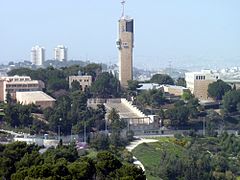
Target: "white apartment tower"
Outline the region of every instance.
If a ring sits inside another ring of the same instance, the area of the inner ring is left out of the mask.
[[[67,61],[67,48],[66,47],[62,45],[58,45],[54,50],[54,59],[62,62]]]
[[[119,50],[119,78],[121,85],[121,86],[126,87],[128,86],[128,81],[133,79],[133,57],[134,37],[134,21],[133,19],[129,17],[124,15],[124,5],[125,1],[122,1],[123,11],[122,10],[122,15],[118,23],[119,25],[119,37],[117,41],[117,47]]]
[[[45,50],[44,48],[39,46],[34,46],[36,47],[32,47],[31,52],[31,60],[32,64],[36,65],[37,66],[41,66],[43,63],[45,59]]]

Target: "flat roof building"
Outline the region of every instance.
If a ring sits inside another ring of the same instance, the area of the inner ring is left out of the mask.
[[[92,82],[92,76],[86,75],[80,75],[76,76],[69,76],[69,87],[71,90],[72,86],[72,82],[75,81],[79,82],[80,86],[80,90],[83,91],[84,91],[91,86]]]
[[[191,92],[191,93],[195,95],[195,97],[199,99],[200,100],[211,100],[213,99],[208,96],[208,85],[216,81],[220,78],[219,75],[220,74],[214,73],[210,70],[203,70],[200,72],[191,72],[185,73],[185,78],[187,87]]]
[[[16,98],[17,102],[18,102],[24,105],[33,104],[37,105],[38,106],[43,109],[47,108],[48,107],[53,107],[55,103],[56,100],[50,96],[45,93],[41,91],[30,91],[26,92],[16,92]]]
[[[167,93],[171,95],[178,96],[182,96],[184,92],[190,91],[189,90],[189,89],[185,87],[173,85],[159,85],[164,89],[164,93]]]
[[[28,76],[3,76],[5,77],[0,77],[0,101],[6,101],[6,97],[7,93],[11,93],[10,94],[13,99],[16,99],[16,92],[23,91],[38,91],[43,89],[44,88],[44,84],[42,81],[34,80],[30,80],[32,79]]]

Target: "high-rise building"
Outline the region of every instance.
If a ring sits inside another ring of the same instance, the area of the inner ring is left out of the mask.
[[[54,59],[62,62],[67,61],[67,48],[66,47],[62,45],[58,45],[54,50]]]
[[[41,66],[43,63],[45,59],[45,50],[44,48],[39,46],[34,46],[36,47],[32,47],[31,52],[31,60],[32,64],[39,66]]]
[[[128,81],[133,79],[133,57],[134,37],[134,21],[133,19],[129,17],[124,15],[124,5],[125,1],[122,1],[123,9],[122,15],[118,22],[119,26],[119,37],[117,41],[117,47],[119,50],[119,79],[122,87],[127,87],[128,83],[127,84]]]

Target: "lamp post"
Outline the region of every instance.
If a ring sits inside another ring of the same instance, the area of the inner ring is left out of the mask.
[[[71,124],[71,131],[70,142],[72,142],[72,130],[73,124]]]
[[[58,132],[58,139],[60,142],[61,137],[60,124],[60,123],[62,120],[62,118],[59,118]]]
[[[84,123],[84,141],[86,144],[86,120]]]
[[[203,136],[207,135],[206,134],[206,129],[205,131],[206,126],[206,122],[204,116],[203,119]]]

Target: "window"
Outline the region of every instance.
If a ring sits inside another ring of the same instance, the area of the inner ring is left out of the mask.
[[[127,42],[123,42],[123,46],[124,48],[128,48],[128,43]]]

